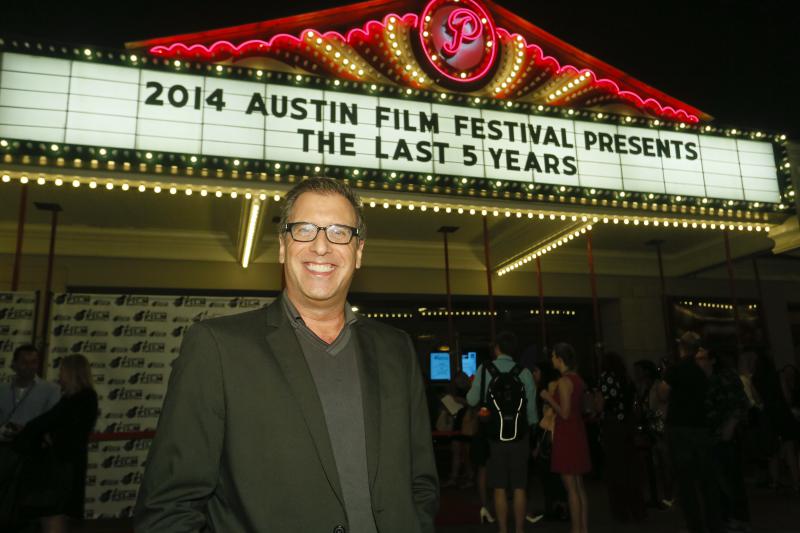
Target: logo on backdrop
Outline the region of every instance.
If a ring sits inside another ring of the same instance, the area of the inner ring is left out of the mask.
[[[420,21],[419,37],[422,49],[429,65],[439,74],[451,81],[460,84],[474,84],[487,78],[497,58],[499,45],[494,24],[488,12],[475,0],[431,0],[423,11]]]

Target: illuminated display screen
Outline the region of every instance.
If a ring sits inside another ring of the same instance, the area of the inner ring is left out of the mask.
[[[228,157],[516,181],[521,182],[776,203],[780,198],[774,150],[772,143],[699,134],[530,115],[517,112],[418,101],[256,81],[246,81],[4,52],[0,58],[0,134],[3,138]]]
[[[432,352],[430,355],[430,377],[431,381],[449,381],[451,378],[450,353],[446,352]]]
[[[469,352],[461,355],[461,369],[466,375],[470,377],[474,375],[477,369],[477,352]]]

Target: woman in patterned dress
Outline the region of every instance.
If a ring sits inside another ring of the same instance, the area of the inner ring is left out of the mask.
[[[611,513],[615,520],[624,523],[631,521],[639,522],[645,518],[645,509],[642,494],[642,477],[635,440],[635,432],[632,409],[634,388],[620,355],[614,352],[603,353],[598,396],[602,414],[601,437],[605,458],[605,470]]]

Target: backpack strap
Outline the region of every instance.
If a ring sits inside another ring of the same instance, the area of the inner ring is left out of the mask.
[[[515,366],[511,369],[509,373],[511,373],[514,377],[519,378],[519,377],[521,373],[524,369],[519,364],[515,364]]]
[[[494,362],[489,362],[485,367],[491,375],[493,379],[498,377],[500,373],[499,369],[495,366]]]

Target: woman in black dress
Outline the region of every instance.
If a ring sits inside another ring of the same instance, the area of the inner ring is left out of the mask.
[[[90,365],[84,355],[74,354],[63,358],[60,367],[59,382],[62,388],[62,398],[52,409],[29,422],[15,440],[14,449],[28,457],[26,463],[32,471],[23,476],[23,485],[18,495],[21,509],[28,517],[41,519],[43,531],[47,533],[61,533],[67,531],[68,518],[83,519],[89,435],[93,428],[98,414],[98,397],[93,388]]]

